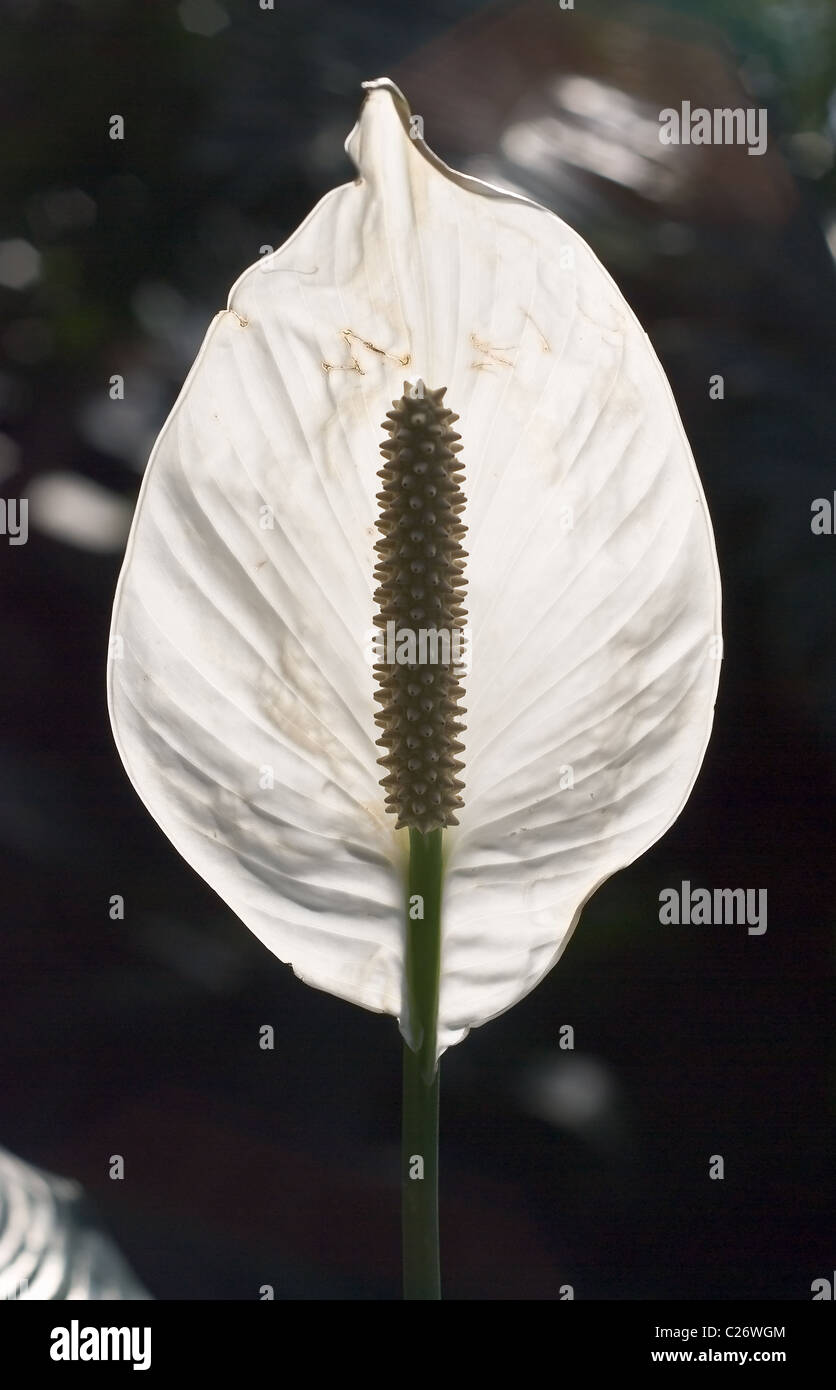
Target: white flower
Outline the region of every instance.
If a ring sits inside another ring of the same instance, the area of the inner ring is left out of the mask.
[[[470,670],[465,679],[464,800],[457,827],[447,831],[438,1053],[528,993],[557,961],[591,892],[658,839],[678,816],[694,783],[709,737],[719,669],[720,590],[712,533],[699,478],[666,380],[644,332],[607,273],[571,227],[533,203],[451,171],[411,131],[402,93],[385,80],[372,83],[347,147],[360,177],[326,196],[278,252],[244,272],[215,321],[153,453],[140,498],[115,603],[109,699],[117,744],[136,790],[175,846],[264,943],[304,981],[373,1010],[404,1015],[404,841],[384,807],[368,635],[374,613],[376,517],[383,419],[407,379],[445,390],[463,445]]]

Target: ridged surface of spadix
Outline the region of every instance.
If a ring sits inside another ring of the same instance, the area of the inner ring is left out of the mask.
[[[460,641],[464,628],[465,553],[460,540],[467,530],[460,517],[465,508],[459,435],[452,427],[458,416],[443,404],[445,388],[425,391],[422,382],[404,384],[404,395],[393,403],[383,427],[389,436],[380,447],[386,461],[378,474],[382,481],[377,522],[381,537],[374,547],[378,553],[375,625],[380,629],[381,647],[374,669],[378,684],[376,721],[382,729],[378,742],[387,750],[379,760],[387,775],[381,778],[389,811],[397,817],[395,829],[416,829],[425,834],[459,824],[455,812],[463,804],[461,779],[462,687],[460,676],[466,655]]]
[[[609,276],[573,229],[540,206],[449,171],[409,129],[409,109],[396,87],[373,83],[347,147],[360,177],[326,196],[282,248],[243,274],[211,327],[146,472],[114,609],[109,698],[116,741],[138,793],[181,853],[281,960],[306,981],[373,1010],[404,1012],[404,831],[395,831],[379,776],[373,655],[380,423],[406,378],[446,387],[467,461],[467,613],[472,634],[459,825],[448,830],[438,1051],[525,995],[557,960],[591,891],[659,838],[680,812],[696,777],[709,735],[719,667],[720,595],[712,533],[700,482],[667,382],[644,333]]]

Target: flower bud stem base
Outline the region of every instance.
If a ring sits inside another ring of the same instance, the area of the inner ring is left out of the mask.
[[[441,944],[442,830],[425,833],[411,828],[408,882],[408,904],[421,897],[424,917],[414,921],[407,910],[406,984],[409,1027],[419,1044],[417,1051],[403,1044],[402,1187],[403,1285],[406,1300],[439,1300],[440,1281],[438,1209],[438,1152],[439,1070],[436,1060]]]

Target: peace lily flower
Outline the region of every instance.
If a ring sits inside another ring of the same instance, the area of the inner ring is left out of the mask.
[[[372,82],[346,147],[360,177],[328,194],[278,251],[243,273],[214,322],[149,461],[115,601],[108,696],[117,746],[140,797],[179,851],[277,957],[307,983],[399,1019],[408,1061],[406,1153],[421,1136],[432,1149],[438,1056],[528,993],[557,962],[593,890],[655,842],[676,819],[692,788],[708,742],[719,671],[720,591],[712,531],[696,468],[666,379],[644,332],[608,274],[573,229],[533,202],[452,171],[422,141],[401,91],[386,79]],[[414,613],[432,631],[431,598],[442,590],[449,629],[470,628],[467,669],[368,660],[369,631]],[[416,496],[419,540],[400,547],[413,522],[406,495]],[[436,673],[425,715],[419,676]]]

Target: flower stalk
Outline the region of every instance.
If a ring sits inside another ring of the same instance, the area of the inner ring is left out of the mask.
[[[404,1298],[408,1300],[440,1300],[438,1193],[439,1070],[436,1054],[441,951],[442,831],[438,829],[426,834],[411,828],[407,912],[406,984],[408,1013],[416,1050],[403,1043],[402,1142],[402,1229]]]

